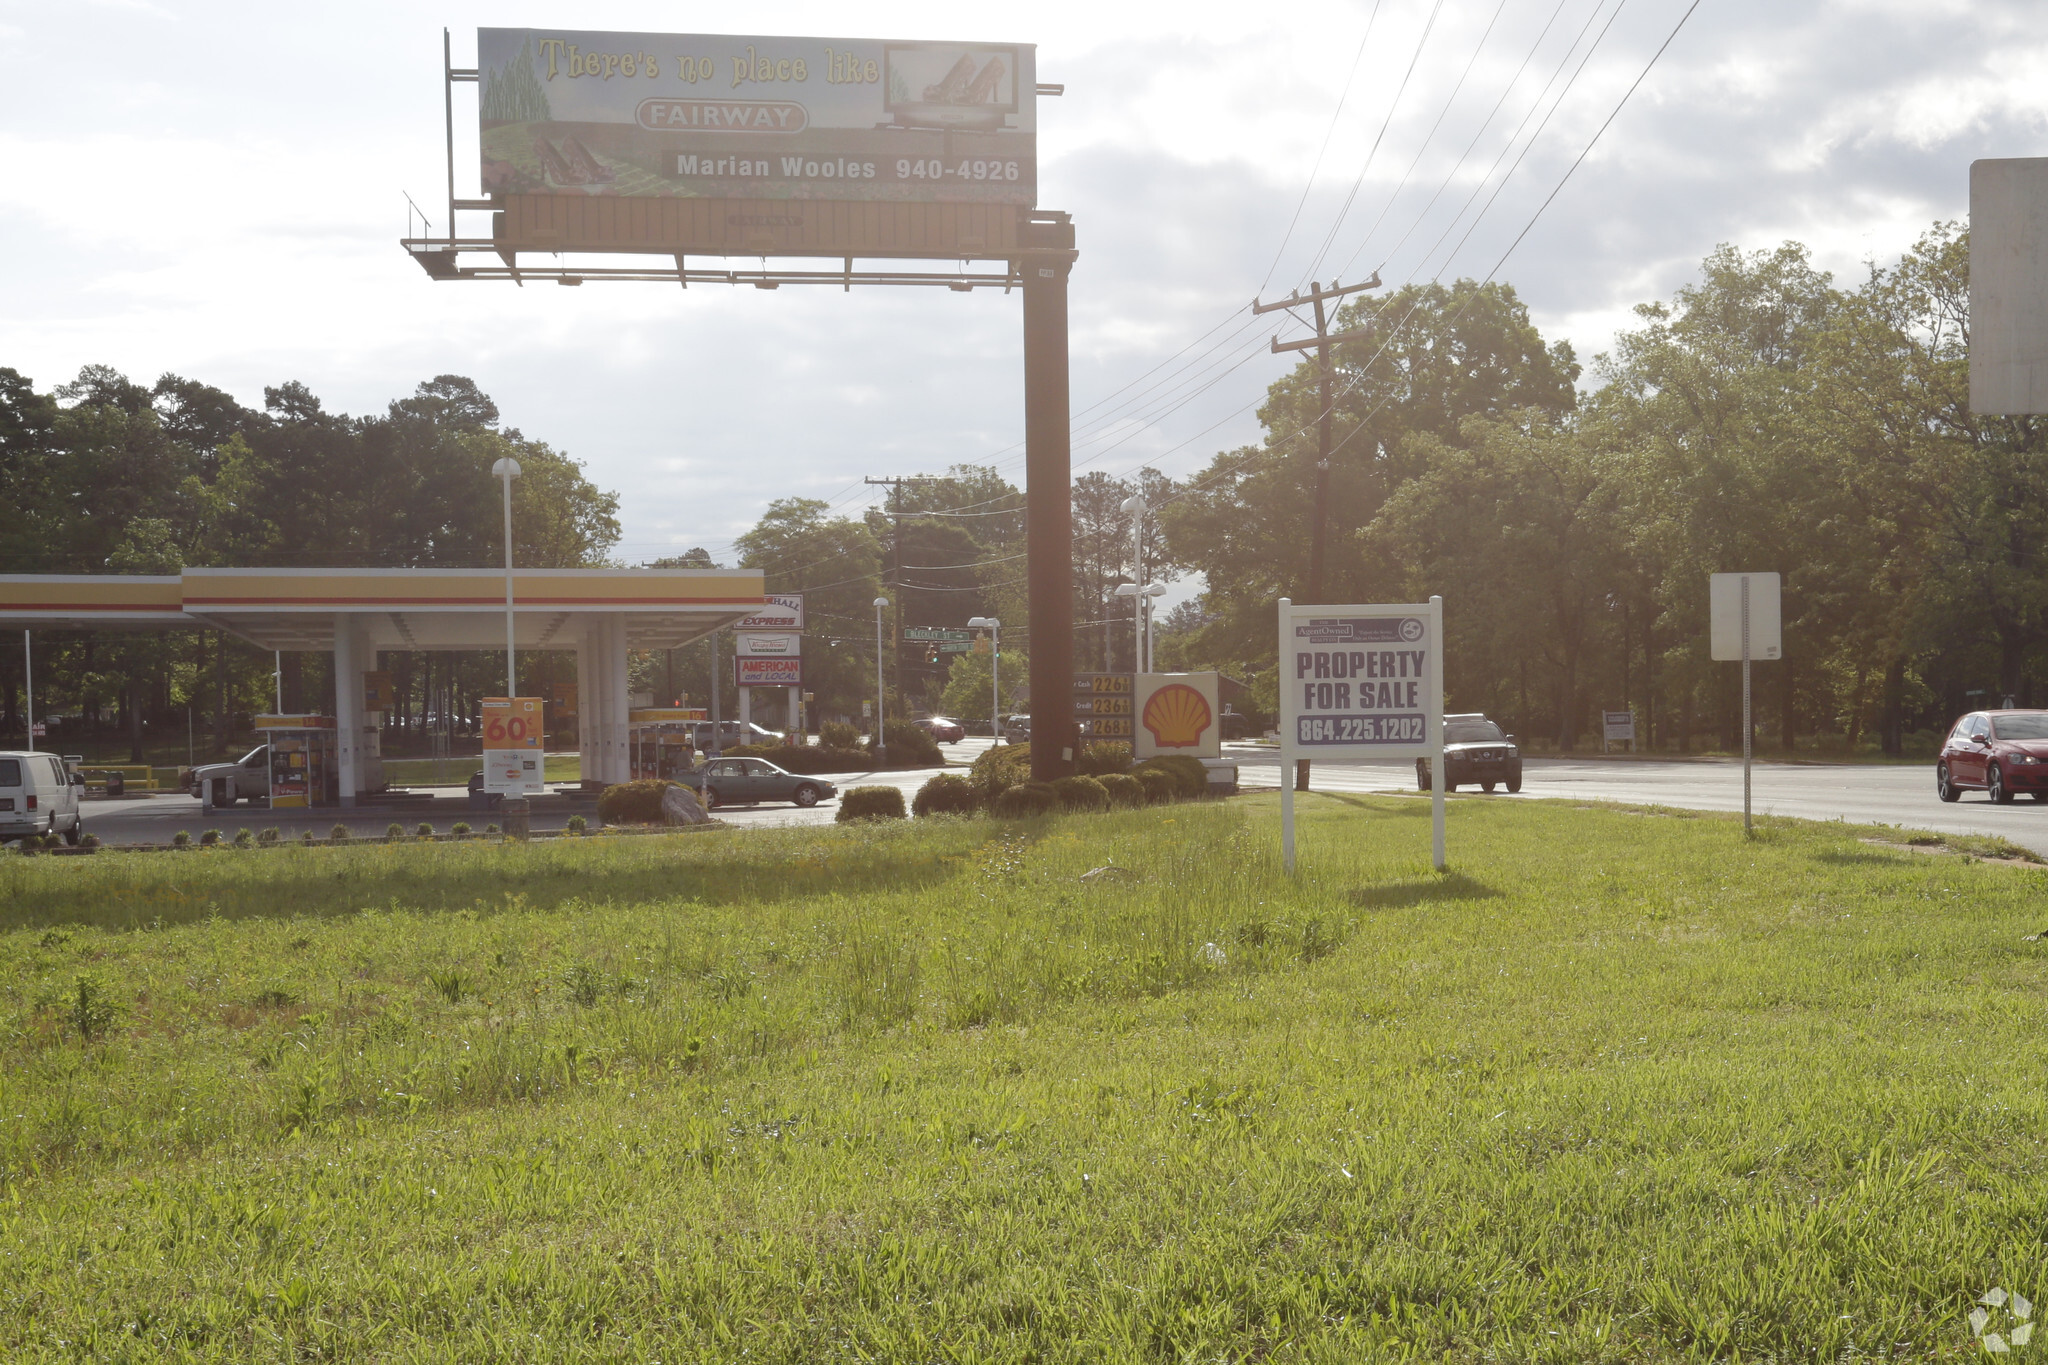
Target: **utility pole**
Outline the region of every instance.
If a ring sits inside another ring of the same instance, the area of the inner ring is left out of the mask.
[[[886,586],[895,593],[896,616],[888,650],[894,658],[896,683],[907,707],[908,699],[905,689],[902,637],[908,603],[902,584],[902,516],[901,496],[903,485],[941,482],[943,476],[914,475],[883,478],[864,477],[864,484],[891,487],[891,507],[889,512],[893,526],[890,573]]]
[[[1338,343],[1368,337],[1369,328],[1333,335],[1327,332],[1326,302],[1379,287],[1380,280],[1376,271],[1368,281],[1346,287],[1334,282],[1327,291],[1315,280],[1308,296],[1293,290],[1287,298],[1268,303],[1255,299],[1251,307],[1255,315],[1312,304],[1316,337],[1282,344],[1277,335],[1271,341],[1272,354],[1316,350],[1319,364],[1317,435],[1318,455],[1313,499],[1314,517],[1311,536],[1309,579],[1303,600],[1304,604],[1321,604],[1324,599],[1325,560],[1333,404],[1333,348]],[[1310,761],[1302,758],[1296,764],[1295,790],[1309,791]]]

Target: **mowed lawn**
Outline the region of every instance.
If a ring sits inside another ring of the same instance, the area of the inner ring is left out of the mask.
[[[1273,797],[1009,825],[982,820],[555,841],[0,858],[0,1359],[25,1360],[988,1361],[1925,1359],[1974,1353],[1969,1308],[1993,1285],[2048,1300],[2048,940],[2048,871],[1905,849],[1899,833],[1773,821],[1747,842],[1736,820],[1473,798],[1451,802],[1451,875],[1429,871],[1426,801],[1318,796],[1305,800],[1300,878],[1280,874]]]

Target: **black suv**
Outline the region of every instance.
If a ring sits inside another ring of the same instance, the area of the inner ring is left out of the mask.
[[[1519,792],[1522,785],[1522,760],[1513,736],[1505,734],[1500,727],[1479,712],[1444,716],[1445,791],[1455,791],[1461,784],[1475,783],[1488,793],[1501,783],[1510,793]],[[1425,758],[1416,760],[1419,789],[1430,790],[1429,761]]]

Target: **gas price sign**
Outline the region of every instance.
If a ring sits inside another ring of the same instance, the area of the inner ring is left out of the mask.
[[[482,740],[485,791],[505,795],[523,795],[544,790],[544,716],[541,698],[486,698],[481,701]]]

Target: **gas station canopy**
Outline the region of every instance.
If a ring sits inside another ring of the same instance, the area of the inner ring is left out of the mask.
[[[505,636],[505,573],[494,569],[222,569],[189,569],[177,576],[0,575],[0,627],[20,629],[161,629],[201,627],[223,629],[268,650],[325,651],[334,648],[337,626],[355,627],[368,648],[382,650],[502,649]],[[588,618],[618,614],[628,649],[663,649],[685,644],[761,607],[764,577],[758,570],[536,569],[514,571],[512,593],[519,649],[576,649]]]
[[[488,569],[189,569],[177,576],[0,575],[0,627],[33,630],[221,629],[270,650],[332,652],[336,687],[336,763],[341,804],[374,787],[376,727],[360,683],[381,650],[504,650],[507,603],[505,571]],[[631,779],[628,652],[678,647],[762,610],[764,582],[759,570],[607,569],[533,570],[512,574],[512,606],[518,650],[574,650],[579,684],[578,739],[585,778],[617,783]]]

